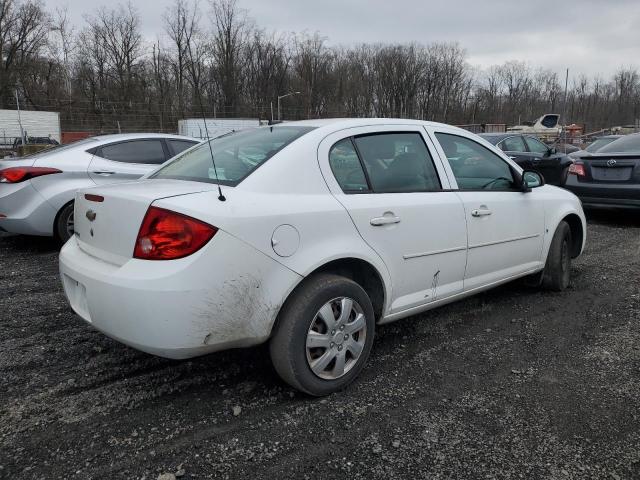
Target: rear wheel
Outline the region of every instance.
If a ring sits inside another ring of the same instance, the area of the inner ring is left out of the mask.
[[[558,226],[554,234],[550,247],[543,275],[542,286],[547,289],[557,291],[561,291],[568,287],[570,282],[571,264],[571,247],[572,239],[570,227],[564,220]]]
[[[54,235],[61,245],[67,242],[74,233],[74,202],[70,202],[61,209],[58,214],[54,226]]]
[[[279,316],[276,329],[270,344],[271,359],[276,370],[283,380],[299,390],[315,396],[323,396],[345,388],[357,377],[367,360],[373,343],[374,329],[374,314],[371,302],[367,294],[361,286],[347,278],[330,274],[319,274],[308,279],[286,302]]]

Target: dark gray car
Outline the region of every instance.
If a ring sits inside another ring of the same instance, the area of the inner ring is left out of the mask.
[[[640,134],[631,134],[618,139],[605,146],[593,154],[581,156],[571,168],[565,187],[577,195],[585,207],[640,208]]]

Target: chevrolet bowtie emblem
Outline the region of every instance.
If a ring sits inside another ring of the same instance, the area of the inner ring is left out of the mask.
[[[97,215],[93,210],[89,210],[86,212],[86,216],[89,221],[92,222],[94,221]]]

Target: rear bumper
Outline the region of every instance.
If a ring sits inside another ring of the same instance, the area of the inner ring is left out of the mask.
[[[636,185],[624,184],[606,184],[584,183],[578,182],[574,175],[570,175],[564,187],[572,192],[579,197],[585,207],[616,208],[640,208],[640,184]]]
[[[33,186],[29,180],[15,184],[0,184],[0,231],[28,235],[53,236],[53,225],[57,211],[53,207]]]
[[[142,351],[164,357],[178,359],[192,357],[223,349],[247,346],[263,342],[268,338],[279,307],[300,277],[280,264],[234,237],[220,230],[209,244],[192,256],[174,261],[148,261],[133,259],[120,266],[105,262],[84,252],[74,237],[63,248],[60,254],[60,270],[65,293],[74,311],[93,327],[120,342]]]

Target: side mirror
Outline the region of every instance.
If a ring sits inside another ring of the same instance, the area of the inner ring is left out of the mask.
[[[534,188],[539,187],[545,185],[544,177],[539,173],[535,171],[531,170],[525,170],[522,175],[522,187],[523,191],[527,192]]]

